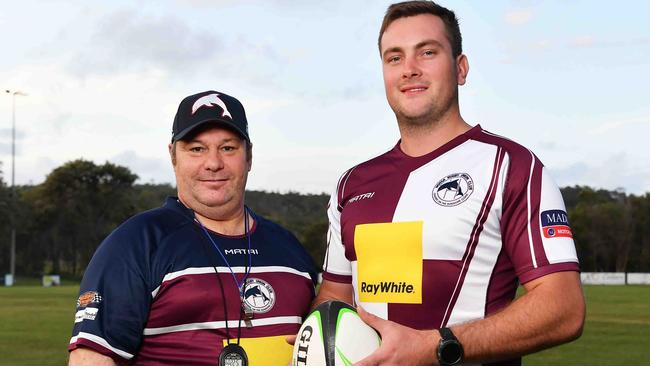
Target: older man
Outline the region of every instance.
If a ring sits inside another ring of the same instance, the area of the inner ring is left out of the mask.
[[[316,275],[311,258],[291,233],[257,214],[244,205],[245,186],[252,161],[252,150],[244,108],[237,99],[217,91],[207,91],[187,97],[181,102],[173,124],[173,135],[169,150],[176,178],[178,197],[168,197],[163,207],[136,215],[117,228],[99,247],[87,268],[81,286],[70,349],[70,365],[113,365],[117,364],[158,365],[287,365],[291,356],[291,348],[284,341],[284,335],[295,334],[313,298]]]

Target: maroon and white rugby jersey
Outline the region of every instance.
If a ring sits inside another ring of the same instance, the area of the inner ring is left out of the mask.
[[[185,207],[174,197],[169,197],[163,207],[136,215],[115,229],[99,247],[86,270],[81,284],[69,350],[86,347],[108,356],[123,364],[144,365],[217,365],[220,353],[227,344],[237,342],[241,305],[240,294],[230,269],[241,284],[248,269],[249,275],[243,289],[243,300],[254,313],[250,328],[241,322],[240,345],[245,349],[251,366],[286,366],[291,358],[292,347],[286,343],[285,336],[297,333],[314,297],[314,286],[317,276],[311,257],[290,232],[259,215],[253,213],[254,225],[250,233],[250,248],[247,235],[234,237],[203,232],[194,219],[194,213]],[[222,251],[225,261],[216,251]]]
[[[511,303],[518,285],[553,272],[580,270],[563,200],[557,187],[542,164],[532,152],[520,145],[475,126],[438,149],[421,157],[410,157],[403,153],[398,144],[386,153],[352,168],[341,177],[329,203],[329,217],[328,250],[324,265],[324,279],[353,284],[355,301],[376,315],[417,329],[433,329],[487,316]]]

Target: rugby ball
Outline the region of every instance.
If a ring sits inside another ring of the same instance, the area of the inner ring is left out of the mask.
[[[374,329],[363,322],[353,307],[341,301],[328,301],[319,305],[304,321],[297,335],[293,351],[292,366],[344,366],[351,365],[369,355],[380,346],[381,341],[379,335]]]

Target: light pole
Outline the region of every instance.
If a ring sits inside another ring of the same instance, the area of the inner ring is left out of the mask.
[[[15,218],[16,202],[15,179],[15,135],[16,125],[15,102],[16,96],[26,96],[27,94],[18,90],[6,90],[7,93],[12,95],[12,164],[11,187],[12,202],[11,213],[11,238],[10,261],[10,271],[13,281],[15,281],[15,265],[16,243],[16,222]]]

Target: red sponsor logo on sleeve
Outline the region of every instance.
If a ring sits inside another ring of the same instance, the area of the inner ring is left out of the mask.
[[[545,227],[543,229],[543,233],[544,237],[549,238],[565,237],[569,238],[573,238],[572,233],[572,232],[569,226],[559,225],[555,226]]]
[[[570,227],[567,213],[564,210],[554,209],[552,210],[543,211],[540,216],[540,220],[543,234],[545,238],[560,238],[558,237],[572,238],[572,232]]]

